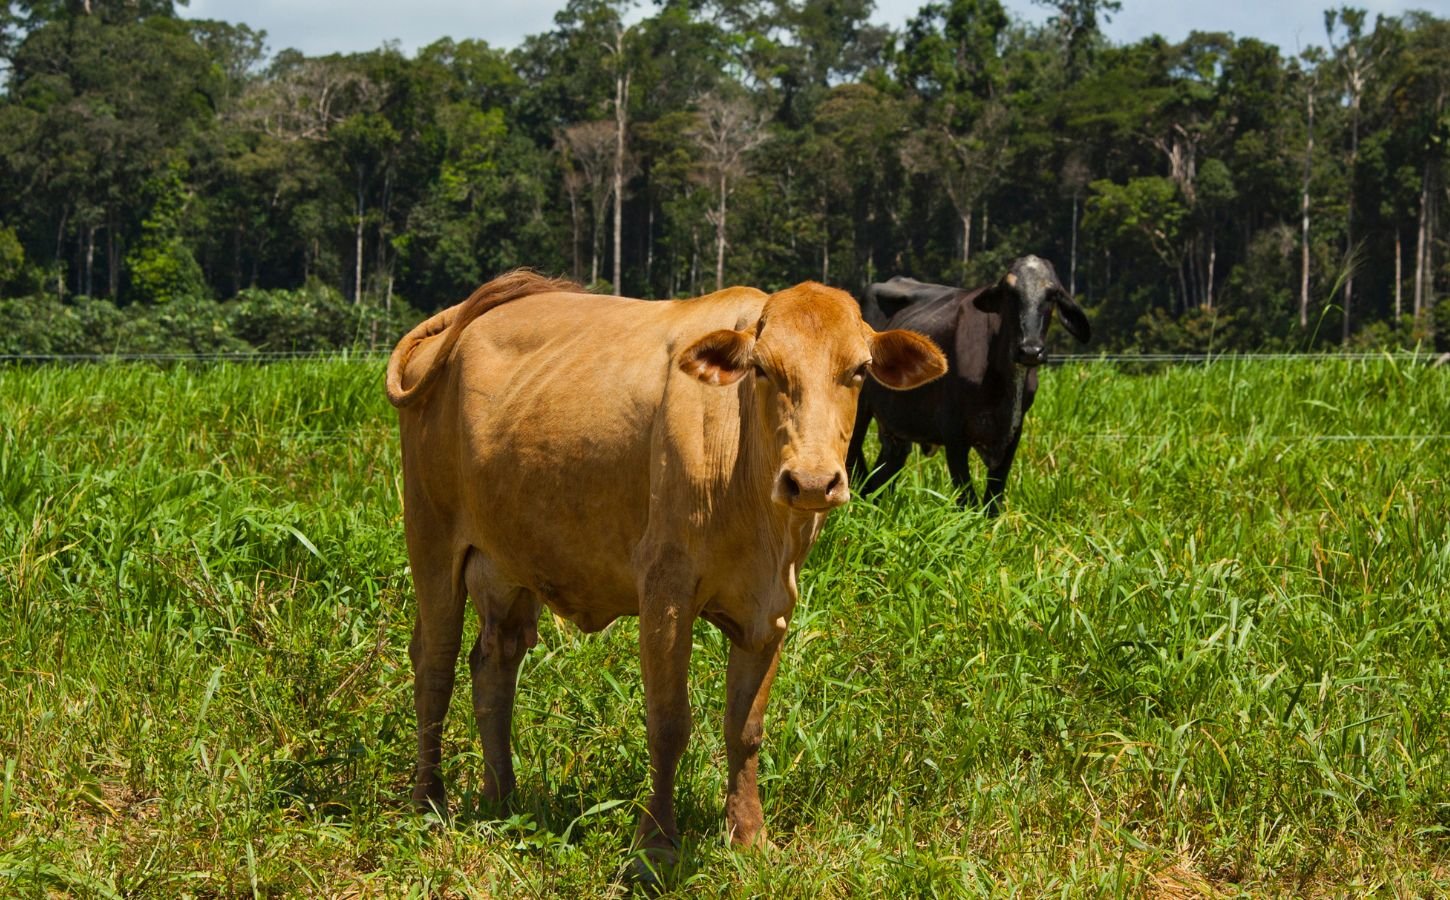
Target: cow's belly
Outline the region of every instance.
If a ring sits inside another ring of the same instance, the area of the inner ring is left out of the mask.
[[[567,337],[557,346],[545,345],[520,354],[476,351],[468,357],[458,387],[463,452],[457,480],[462,483],[465,540],[489,557],[501,578],[533,592],[556,612],[587,630],[598,630],[617,617],[638,611],[637,590],[630,560],[647,522],[649,495],[649,435],[663,380],[650,370],[663,370],[668,361],[637,354],[631,359],[605,341],[588,357]],[[586,358],[593,368],[582,378],[580,367],[561,360]]]
[[[630,554],[643,532],[647,514],[648,480],[643,454],[600,454],[597,446],[590,457],[581,456],[582,447],[556,436],[552,439],[524,435],[495,433],[483,446],[475,446],[466,493],[464,530],[467,542],[487,555],[506,584],[530,590],[555,612],[589,631],[598,630],[619,616],[638,611],[637,592]]]

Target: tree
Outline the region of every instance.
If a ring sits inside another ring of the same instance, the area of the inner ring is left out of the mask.
[[[606,121],[592,121],[570,126],[562,131],[559,138],[561,147],[567,150],[566,163],[575,175],[566,174],[566,186],[573,190],[580,184],[588,192],[592,214],[590,283],[597,282],[599,278],[599,257],[606,205],[611,197],[615,181],[612,166],[616,145],[614,126]]]
[[[712,185],[716,194],[716,206],[706,214],[716,230],[716,291],[723,288],[727,233],[728,199],[738,183],[749,171],[748,154],[763,143],[766,137],[763,118],[746,101],[709,95],[700,102],[697,117],[690,133],[698,148],[702,176]]]
[[[1347,7],[1325,11],[1325,27],[1333,55],[1333,62],[1340,79],[1340,87],[1349,111],[1351,139],[1346,162],[1346,180],[1348,191],[1345,217],[1345,255],[1347,262],[1343,288],[1343,320],[1342,341],[1347,343],[1350,336],[1355,267],[1353,260],[1356,251],[1354,231],[1355,190],[1360,138],[1361,106],[1366,89],[1366,82],[1376,65],[1379,55],[1373,40],[1364,34],[1365,10]],[[1340,26],[1344,33],[1339,36]]]
[[[143,222],[140,240],[126,258],[133,290],[140,299],[159,304],[185,298],[204,296],[206,291],[202,272],[184,238],[183,220],[189,198],[183,182],[186,166],[175,162],[164,172],[147,183],[146,191],[151,200],[149,212]]]
[[[1188,290],[1183,273],[1183,227],[1188,213],[1177,185],[1169,178],[1155,176],[1130,179],[1124,186],[1102,179],[1091,184],[1092,196],[1088,199],[1084,227],[1111,241],[1139,240],[1147,246],[1167,270],[1175,273],[1179,282],[1178,307],[1181,311],[1188,305]]]
[[[1066,68],[1071,74],[1079,74],[1086,68],[1102,39],[1099,18],[1104,23],[1110,22],[1112,15],[1120,11],[1122,4],[1117,0],[1033,0],[1034,4],[1055,10],[1057,14],[1052,24],[1064,49]]]

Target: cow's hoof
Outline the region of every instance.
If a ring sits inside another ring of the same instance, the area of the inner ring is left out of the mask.
[[[445,822],[448,817],[448,804],[446,791],[441,780],[437,780],[431,783],[417,785],[412,794],[412,803],[417,813],[425,817],[431,817]]]
[[[673,847],[645,849],[636,854],[630,864],[628,874],[633,885],[647,896],[655,896],[667,890],[666,880],[678,861],[677,851]]]

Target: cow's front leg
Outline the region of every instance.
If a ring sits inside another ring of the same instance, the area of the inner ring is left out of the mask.
[[[957,504],[963,509],[977,506],[977,499],[970,471],[970,446],[965,443],[950,443],[944,448],[949,471],[952,481],[957,490]]]
[[[636,848],[643,848],[654,862],[671,862],[678,838],[673,799],[676,770],[692,730],[687,691],[688,671],[692,642],[694,575],[684,564],[663,562],[651,566],[642,583],[640,618],[641,665],[647,708],[647,734],[651,765],[652,792],[640,820],[635,841]]]
[[[763,719],[771,686],[777,670],[784,634],[783,630],[764,647],[754,651],[732,644],[727,673],[727,695],[725,715],[725,739],[728,763],[728,791],[726,801],[726,824],[728,837],[736,846],[763,846],[768,844],[757,782],[758,753],[763,739]]]
[[[994,517],[999,514],[1006,482],[1011,469],[1020,438],[1020,432],[1012,435],[1004,449],[988,462],[986,485],[986,512],[989,517]]]
[[[864,445],[872,416],[867,396],[863,393],[859,398],[853,430],[847,449],[846,462],[848,476],[851,482],[857,484],[864,484],[869,474],[864,451]]]
[[[878,434],[880,439],[881,449],[876,462],[875,470],[864,487],[862,493],[867,494],[877,491],[903,468],[910,454],[911,442],[898,438],[880,427],[878,422]]]

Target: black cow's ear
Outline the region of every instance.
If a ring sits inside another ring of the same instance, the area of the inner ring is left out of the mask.
[[[1059,290],[1056,296],[1057,305],[1065,328],[1080,342],[1084,343],[1088,342],[1091,336],[1091,329],[1090,324],[1083,310],[1065,290]]]
[[[1005,292],[1014,288],[1015,280],[1010,274],[997,284],[983,290],[978,293],[972,302],[981,312],[996,313],[1001,311],[1003,305]]]
[[[752,332],[723,329],[709,333],[687,348],[680,356],[678,365],[681,370],[706,384],[722,386],[733,384],[751,370],[755,338]]]
[[[947,372],[947,364],[944,354],[931,339],[914,332],[899,329],[872,334],[870,338],[871,360],[868,364],[868,371],[883,386],[896,390],[907,390],[932,381]]]

